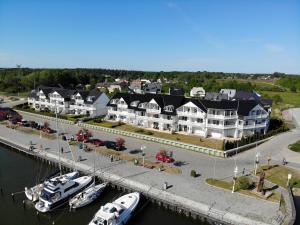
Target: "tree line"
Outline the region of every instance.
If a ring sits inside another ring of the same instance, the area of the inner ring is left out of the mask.
[[[43,69],[21,68],[11,68],[9,69],[0,69],[0,90],[11,93],[24,92],[32,90],[37,85],[57,86],[59,84],[67,88],[75,88],[78,84],[85,85],[89,84],[93,88],[98,83],[106,81],[111,82],[118,78],[122,78],[128,80],[143,78],[149,79],[155,81],[160,78],[163,83],[163,88],[164,92],[168,92],[169,88],[173,86],[180,87],[184,89],[187,93],[193,86],[200,86],[204,87],[206,91],[218,91],[222,88],[230,88],[240,90],[253,90],[257,87],[250,82],[238,82],[234,79],[250,77],[256,77],[267,75],[265,74],[259,74],[253,75],[237,73],[209,72],[205,71],[189,72],[181,71],[183,72],[176,71],[166,72],[162,71],[158,72],[144,71],[118,70],[106,69],[87,69],[83,68],[69,69]],[[289,85],[289,76],[282,74],[275,73],[270,76],[277,77],[285,76],[281,85],[285,86]],[[298,89],[298,81],[300,84],[300,78],[296,81],[292,81]],[[222,84],[218,81],[223,79]]]

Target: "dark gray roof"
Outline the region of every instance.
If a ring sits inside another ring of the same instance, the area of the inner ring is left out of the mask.
[[[259,100],[260,98],[255,92],[243,91],[237,91],[234,97],[233,98],[233,99],[246,100]]]
[[[238,102],[238,115],[247,116],[249,113],[255,106],[260,105],[263,107],[260,103],[255,100],[240,100],[236,101]]]
[[[95,88],[90,91],[76,91],[74,94],[75,96],[78,92],[80,94],[85,103],[89,103],[91,104],[95,102],[98,98],[100,96],[104,93],[98,90],[100,89]]]
[[[122,93],[118,93],[111,99],[118,99],[123,98],[125,102],[126,102],[130,109],[139,110],[144,110],[137,107],[130,106],[130,103],[134,101],[139,101],[139,103],[148,102],[154,99],[162,110],[161,114],[176,115],[176,109],[185,104],[191,102],[197,106],[206,113],[208,109],[211,109],[237,110],[239,115],[244,116],[248,115],[251,110],[258,104],[263,106],[259,101],[255,100],[208,100],[196,98],[186,98],[182,96],[177,96],[175,97],[171,95],[155,94],[136,94]],[[164,107],[170,105],[174,105],[174,112],[168,112],[164,111]],[[109,102],[106,106],[114,106],[116,105]]]
[[[139,103],[149,102],[153,99],[155,100],[162,110],[161,111],[162,114],[173,115],[177,114],[176,113],[176,108],[180,107],[184,101],[184,97],[183,96],[179,96],[175,97],[170,95],[154,94],[138,94],[122,93],[118,93],[111,99],[118,99],[123,98],[124,100],[131,109],[141,110],[138,106],[136,107],[130,106],[130,103],[134,101],[139,101]],[[173,112],[165,111],[163,107],[168,106],[173,104],[174,108]],[[115,106],[109,102],[107,106]]]

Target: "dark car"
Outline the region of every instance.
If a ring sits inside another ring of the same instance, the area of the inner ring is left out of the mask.
[[[89,142],[97,146],[103,146],[104,144],[104,142],[98,139],[90,139],[90,141]]]
[[[106,148],[111,149],[118,151],[122,151],[124,148],[124,146],[121,146],[121,147],[116,144],[116,142],[109,141],[105,141],[104,144],[106,147]]]

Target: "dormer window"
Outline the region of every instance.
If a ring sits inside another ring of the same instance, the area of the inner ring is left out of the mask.
[[[132,102],[131,102],[130,106],[135,107],[137,107],[139,103],[139,101],[134,101]]]
[[[87,101],[88,101],[92,102],[95,97],[96,96],[89,96],[87,97]]]
[[[120,99],[113,99],[109,102],[112,104],[117,104],[119,100]]]
[[[169,105],[164,107],[164,111],[169,112],[173,112],[174,110],[174,106],[173,105]]]
[[[139,108],[146,108],[148,105],[148,103],[144,102],[146,103],[143,103],[139,104]]]

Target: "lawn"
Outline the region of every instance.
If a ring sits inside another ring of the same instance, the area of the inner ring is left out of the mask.
[[[206,178],[206,183],[208,183],[210,185],[221,188],[232,191],[233,182],[232,181],[230,182],[222,180],[215,179],[209,178],[207,180]],[[251,190],[247,190],[237,189],[236,192],[247,195],[261,199],[265,199],[264,198],[251,192]],[[278,191],[273,191],[273,193],[267,200],[274,202],[279,202],[280,200],[280,193],[276,192]]]
[[[118,159],[132,162],[137,161],[137,166],[142,166],[142,157],[137,155],[135,155],[120,151],[118,151],[101,146],[97,147],[91,144],[86,144],[87,147],[95,150],[100,153],[109,156],[107,157],[112,156],[116,159]],[[145,160],[143,165],[147,168],[152,169],[156,169],[158,170],[159,168],[163,171],[174,174],[178,174],[182,173],[181,169],[172,165],[172,164],[156,162],[156,161]]]
[[[220,150],[224,149],[223,148],[223,142],[224,141],[215,139],[209,138],[205,138],[194,135],[189,135],[179,134],[177,133],[173,134],[165,132],[154,131],[153,129],[149,129],[141,128],[126,124],[115,122],[106,122],[108,121],[97,123],[92,121],[88,121],[87,123],[100,126],[112,128],[129,132],[133,132],[152,136],[171,140],[192,144],[204,147],[212,148]]]
[[[14,97],[27,97],[29,92],[25,92],[13,93],[4,92],[0,92],[0,96],[4,96],[9,97],[13,96]]]
[[[277,165],[273,165],[269,167],[267,165],[261,166],[259,169],[258,176],[263,169],[265,173],[265,178],[270,181],[282,187],[286,188],[288,174],[292,174],[292,178],[290,182],[290,184],[293,188],[294,187],[300,188],[300,173],[297,171],[288,167]]]
[[[296,142],[292,144],[291,144],[288,146],[290,150],[297,152],[300,152],[300,140]]]
[[[37,111],[31,108],[24,108],[19,106],[15,106],[17,107],[14,107],[14,109],[22,111],[36,114],[46,116],[52,117],[56,117],[54,113],[42,111]],[[74,122],[77,120],[75,119],[82,118],[82,116],[78,115],[58,115],[59,120],[60,119],[63,119],[68,120]]]
[[[300,107],[300,92],[295,92],[297,93],[291,92],[285,91],[285,92],[267,91],[260,91],[261,94],[269,96],[271,98],[275,96],[275,95],[279,95],[282,99],[282,102],[280,102],[276,104],[273,101],[273,107],[272,105],[273,113],[276,113],[272,115],[278,116],[279,113],[280,115],[280,111],[287,108]]]

